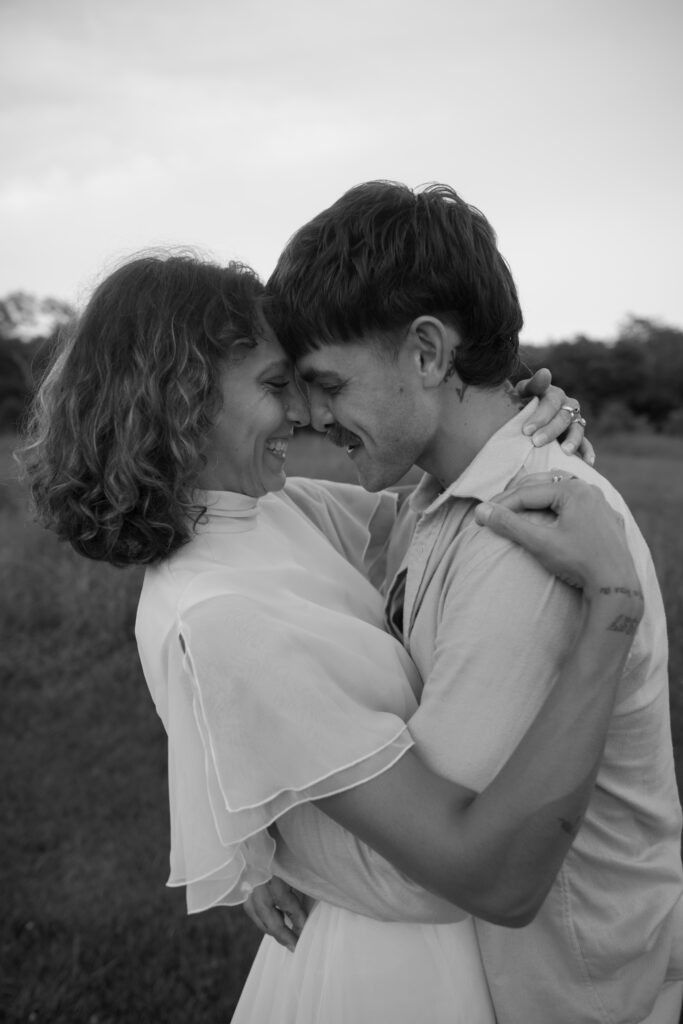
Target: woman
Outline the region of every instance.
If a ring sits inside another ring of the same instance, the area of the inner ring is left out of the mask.
[[[585,616],[579,641],[540,713],[496,780],[479,796],[430,773],[416,757],[405,723],[415,709],[420,682],[406,652],[382,630],[383,602],[366,577],[381,570],[381,553],[394,509],[393,496],[301,480],[285,484],[284,462],[292,427],[307,422],[307,409],[283,350],[264,319],[263,287],[249,269],[236,265],[223,269],[188,259],[145,258],[122,267],[100,286],[42,388],[24,457],[37,510],[43,521],[88,558],[148,565],[135,628],[145,676],[169,737],[172,885],[186,885],[189,911],[239,903],[283,866],[275,851],[303,829],[313,842],[321,828],[337,830],[340,857],[329,877],[316,878],[314,848],[305,879],[318,902],[293,957],[268,939],[234,1020],[280,1022],[410,1020],[492,1022],[493,1016],[468,913],[513,926],[528,922],[544,897],[573,837],[556,822],[576,822],[587,802],[630,636],[606,629],[617,613],[637,620],[642,612],[635,571],[613,514],[597,494],[575,482],[564,488],[558,523],[543,558],[584,587]],[[621,593],[600,594],[606,580],[619,583]],[[508,501],[524,504],[524,488]]]

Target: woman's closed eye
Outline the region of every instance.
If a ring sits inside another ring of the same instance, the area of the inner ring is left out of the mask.
[[[285,390],[291,382],[290,378],[286,377],[287,378],[280,378],[266,381],[265,386],[279,393]]]

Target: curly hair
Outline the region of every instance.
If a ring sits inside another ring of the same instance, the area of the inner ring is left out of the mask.
[[[372,181],[355,187],[291,236],[266,287],[273,303],[272,324],[285,349],[295,358],[320,345],[352,341],[372,334],[384,348],[397,347],[398,331],[420,315],[436,315],[460,332],[455,368],[464,383],[493,386],[502,383],[518,363],[518,337],[523,321],[514,280],[497,246],[495,233],[483,214],[446,185],[434,184],[416,192],[398,182]]]
[[[207,509],[198,504],[193,484],[203,463],[202,448],[208,430],[221,405],[220,371],[236,338],[259,335],[259,303],[265,289],[253,270],[236,262],[223,267],[189,256],[154,254],[136,258],[117,269],[98,286],[70,335],[61,340],[32,405],[22,447],[17,454],[28,480],[36,518],[86,557],[118,565],[152,564],[166,557],[191,538],[194,526]]]

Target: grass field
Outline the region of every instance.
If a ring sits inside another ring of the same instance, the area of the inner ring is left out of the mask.
[[[24,519],[24,497],[13,476],[10,438],[0,439],[0,636],[0,745],[3,783],[0,794],[2,916],[0,920],[0,1020],[41,1024],[226,1024],[259,939],[241,911],[216,910],[190,919],[185,914],[183,892],[164,888],[169,866],[165,739],[137,664],[132,632],[140,573],[119,571],[83,560]],[[664,594],[670,630],[672,719],[680,782],[683,778],[683,543],[680,527],[683,504],[683,442],[665,438],[633,437],[600,442],[598,467],[626,496],[652,549]],[[289,472],[352,479],[344,454],[317,439],[304,438],[288,460]]]

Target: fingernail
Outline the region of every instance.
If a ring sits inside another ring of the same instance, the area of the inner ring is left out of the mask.
[[[523,427],[523,434],[528,435],[533,434],[536,429],[536,423],[526,423]]]
[[[587,463],[591,466],[593,466],[595,462],[595,456],[591,454],[587,456]]]
[[[480,525],[485,525],[490,518],[492,511],[492,506],[488,503],[480,503],[475,510],[475,521]]]
[[[542,433],[537,433],[533,436],[532,441],[533,445],[538,447],[543,445],[547,442],[548,438],[546,434]]]
[[[563,452],[567,454],[573,454],[575,450],[575,445],[571,442],[564,442],[561,446]]]
[[[295,950],[296,946],[294,942],[290,942],[287,946],[288,949],[292,954]]]

